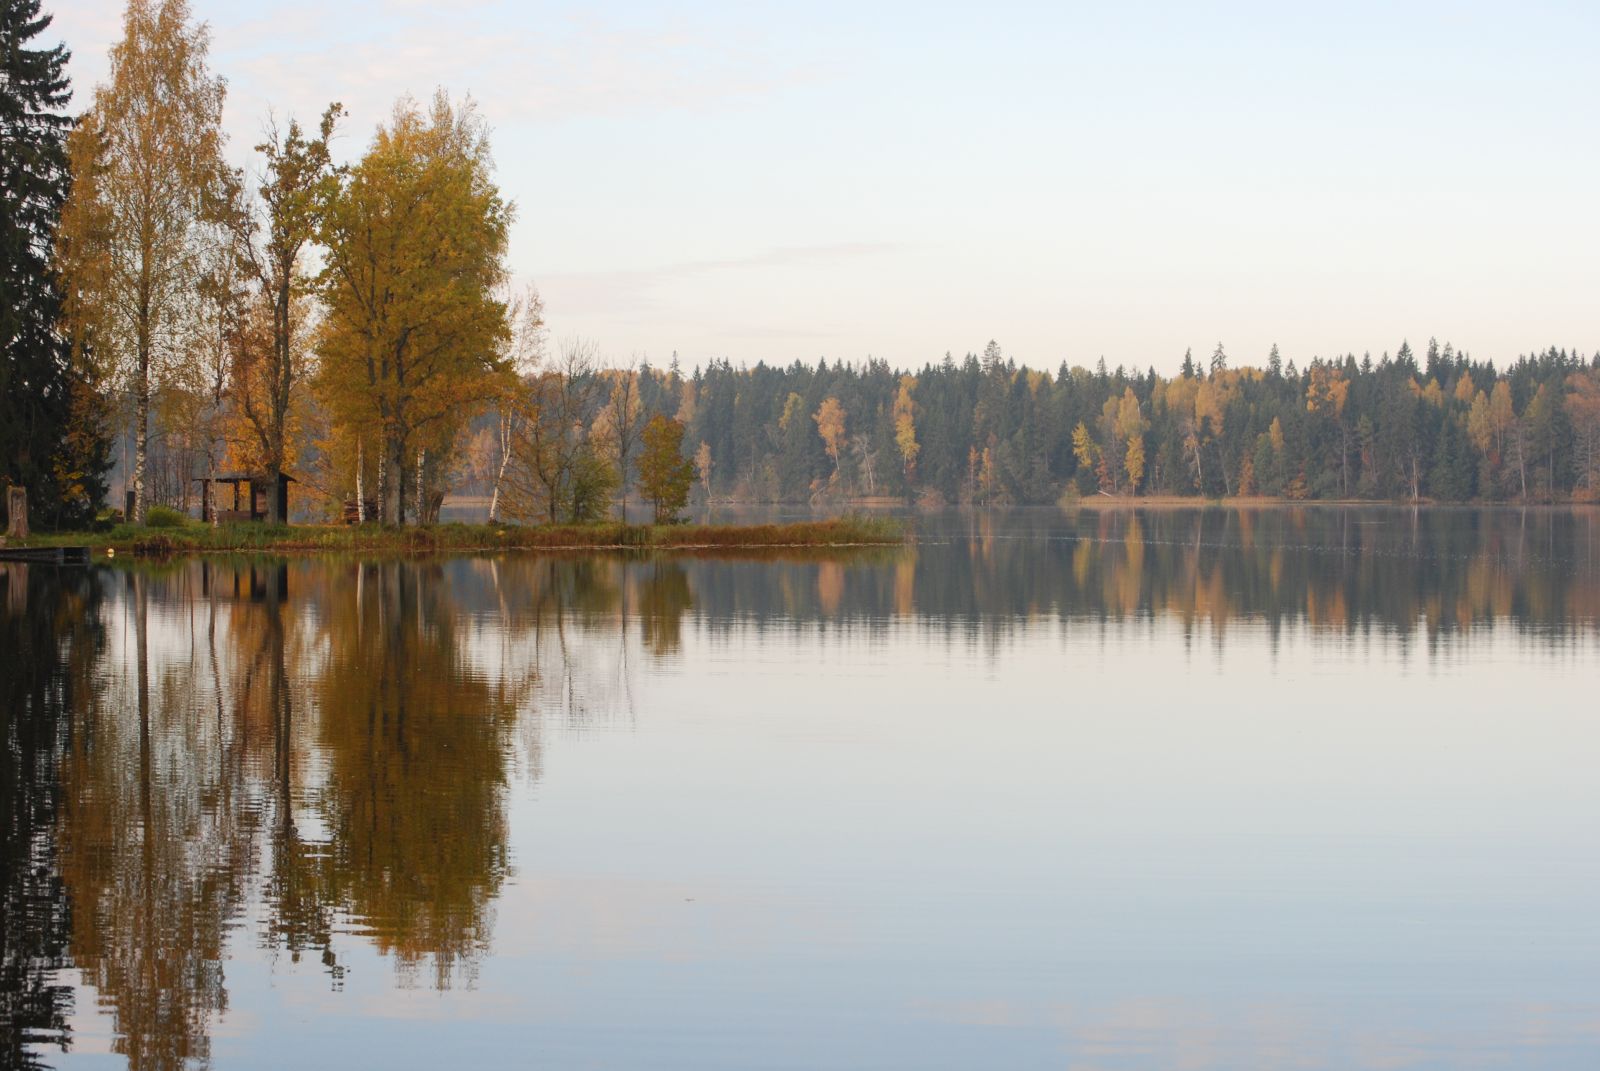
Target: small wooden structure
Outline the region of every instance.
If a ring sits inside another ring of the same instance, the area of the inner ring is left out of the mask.
[[[275,476],[236,473],[195,478],[201,485],[202,520],[207,523],[245,521],[263,522],[270,514],[268,495],[277,495],[278,515],[283,524],[288,522],[288,485],[297,480],[280,470]],[[211,484],[232,485],[232,509],[220,509],[213,498]]]
[[[0,561],[15,562],[29,562],[60,565],[86,565],[90,563],[90,551],[88,547],[76,546],[50,546],[20,547],[0,546]]]
[[[342,522],[347,525],[355,525],[361,523],[362,513],[362,504],[353,496],[345,498],[342,504]],[[378,517],[375,500],[369,498],[364,501],[365,517],[368,521],[377,521]]]

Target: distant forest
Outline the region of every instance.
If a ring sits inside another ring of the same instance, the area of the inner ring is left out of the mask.
[[[637,391],[644,410],[677,416],[700,463],[701,491],[721,500],[799,502],[821,497],[883,496],[988,505],[1050,503],[1066,495],[1282,496],[1294,499],[1593,501],[1600,472],[1600,353],[1588,358],[1558,348],[1520,358],[1502,370],[1432,341],[1420,357],[1405,343],[1392,355],[1315,359],[1302,369],[1271,351],[1263,367],[1232,367],[1221,344],[1202,363],[1186,354],[1180,375],[1062,366],[1053,373],[1019,366],[992,341],[985,351],[902,374],[884,362],[735,366],[726,359],[692,371],[640,369]]]

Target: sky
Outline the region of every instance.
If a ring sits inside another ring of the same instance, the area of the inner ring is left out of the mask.
[[[773,3],[293,2],[190,0],[213,34],[211,66],[230,83],[225,121],[235,162],[248,165],[268,114],[313,122],[332,99],[347,107],[338,150],[353,161],[401,95],[471,94],[491,127],[499,184],[518,207],[509,260],[517,280],[540,288],[554,339],[587,339],[611,360],[777,362],[879,358],[905,368],[980,349],[992,338],[1019,363],[1178,368],[1186,348],[1207,357],[1220,340],[1233,363],[1261,363],[1274,343],[1286,360],[1424,346],[1431,336],[1497,362],[1550,346],[1600,351],[1600,64],[1600,4],[1585,3],[1109,4]],[[107,71],[106,50],[120,34],[121,0],[45,0],[69,48],[80,109]]]

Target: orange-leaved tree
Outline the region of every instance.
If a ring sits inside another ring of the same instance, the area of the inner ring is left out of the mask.
[[[270,476],[290,466],[292,453],[290,419],[295,396],[307,373],[312,280],[303,270],[303,253],[318,235],[323,215],[339,186],[328,146],[342,108],[335,103],[324,112],[317,133],[309,138],[292,118],[283,132],[269,125],[267,140],[255,147],[265,158],[266,168],[257,189],[258,206],[240,205],[233,215],[236,254],[255,290],[247,299],[255,308],[243,318],[260,329],[244,334],[233,348],[232,395],[257,462],[253,467]],[[276,524],[288,519],[278,516],[279,497],[268,495],[268,519]]]
[[[685,428],[682,422],[657,413],[646,426],[642,435],[643,445],[639,462],[638,486],[642,496],[653,504],[656,523],[671,523],[687,502],[689,492],[696,475],[695,465],[681,453]]]
[[[511,210],[492,180],[487,129],[470,100],[456,106],[441,92],[426,113],[410,99],[401,100],[363,158],[347,173],[325,211],[320,239],[327,252],[321,285],[327,313],[319,345],[318,393],[340,424],[374,427],[379,438],[378,507],[385,522],[405,522],[409,490],[416,487],[415,517],[426,520],[437,503],[436,484],[460,431],[475,409],[494,398],[506,372],[507,304],[501,296]]]

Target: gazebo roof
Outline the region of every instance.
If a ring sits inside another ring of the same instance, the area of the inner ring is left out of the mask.
[[[264,475],[237,472],[233,473],[223,473],[212,476],[195,477],[193,482],[246,483],[270,478]],[[298,482],[292,475],[279,471],[279,477],[289,482]]]

